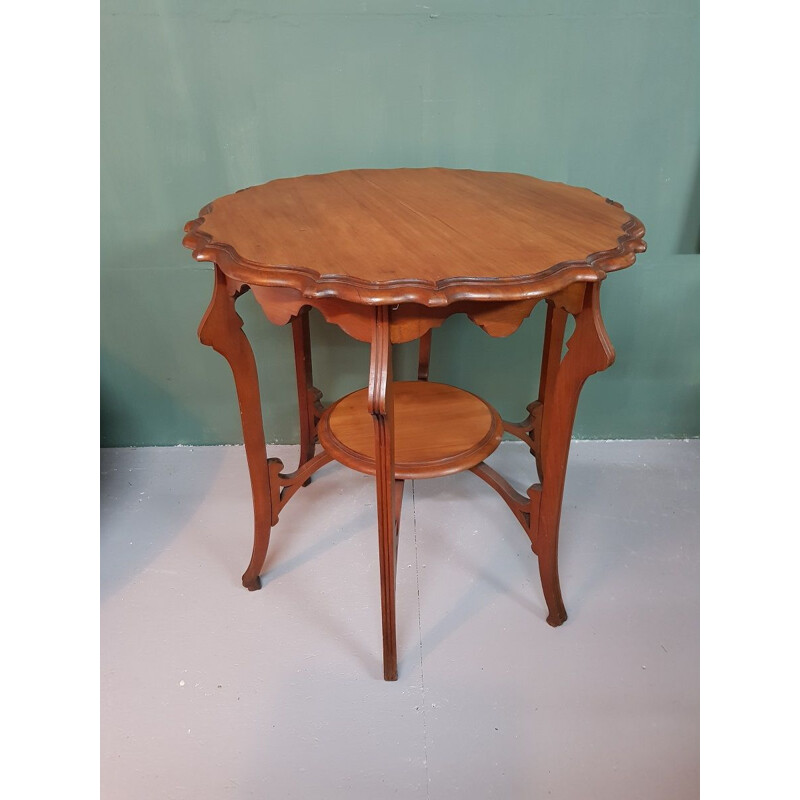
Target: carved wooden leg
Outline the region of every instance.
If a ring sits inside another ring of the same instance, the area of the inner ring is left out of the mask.
[[[536,460],[537,472],[541,482],[543,475],[542,457],[544,448],[543,444],[546,431],[544,420],[546,414],[548,397],[552,397],[555,386],[555,378],[562,360],[562,353],[568,313],[563,307],[556,305],[553,301],[547,300],[547,312],[540,378],[538,402],[539,410],[533,424],[532,433],[534,444],[532,451]],[[551,401],[550,408],[554,407]]]
[[[398,501],[398,488],[395,483],[392,372],[392,358],[389,325],[389,307],[381,306],[375,309],[375,322],[372,339],[368,396],[369,410],[374,419],[377,504],[381,587],[384,679],[390,681],[397,680],[397,659],[395,605],[397,523],[398,515],[395,507]]]
[[[250,563],[242,578],[243,585],[251,591],[261,588],[260,572],[265,560],[269,541],[272,517],[270,482],[262,417],[256,363],[248,340],[242,329],[243,322],[235,310],[235,299],[248,289],[236,283],[229,283],[221,270],[215,266],[215,281],[211,302],[199,326],[198,335],[202,343],[211,347],[225,357],[232,369],[238,397],[246,456],[250,475],[254,513],[254,543]]]
[[[427,382],[429,374],[429,368],[432,339],[432,330],[430,329],[419,339],[418,380]]]
[[[316,416],[315,402],[320,395],[313,385],[308,308],[301,311],[291,322],[294,348],[300,424],[300,449],[299,468],[314,456],[316,436]],[[311,481],[310,477],[303,485],[308,485]]]
[[[540,445],[542,484],[536,537],[541,581],[548,610],[547,622],[554,627],[568,619],[561,595],[558,572],[558,535],[566,469],[572,429],[580,391],[587,377],[610,366],[614,360],[614,352],[601,319],[599,300],[599,282],[586,285],[582,308],[575,316],[575,330],[568,342],[566,355],[561,359],[566,311],[549,303],[541,393],[543,408]]]

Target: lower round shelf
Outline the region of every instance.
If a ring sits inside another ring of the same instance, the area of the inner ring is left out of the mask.
[[[502,421],[496,411],[482,399],[468,392],[448,385],[423,381],[394,382],[395,473],[397,480],[436,477],[465,470],[479,463],[496,449],[503,435]],[[367,388],[346,395],[325,411],[318,425],[319,443],[338,461],[365,474],[375,474],[375,432],[373,419],[368,410]]]

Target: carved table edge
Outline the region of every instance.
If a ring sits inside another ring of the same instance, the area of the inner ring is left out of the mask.
[[[213,262],[230,278],[245,284],[296,289],[307,299],[334,298],[363,305],[375,306],[414,303],[430,307],[448,305],[461,300],[494,301],[512,301],[543,297],[557,292],[576,282],[593,282],[602,280],[606,273],[632,266],[637,254],[646,251],[644,224],[631,214],[623,225],[616,248],[588,254],[583,260],[563,261],[534,274],[497,278],[453,277],[434,282],[417,279],[400,279],[382,282],[373,282],[342,274],[321,275],[311,268],[289,265],[260,265],[241,256],[232,245],[216,241],[200,228],[214,205],[210,204],[201,209],[199,217],[186,223],[182,245],[190,250],[195,260]],[[620,204],[610,200],[605,201],[621,208]]]

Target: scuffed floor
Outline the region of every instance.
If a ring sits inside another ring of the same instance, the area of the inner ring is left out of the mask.
[[[290,501],[273,533],[261,592],[248,593],[238,582],[250,555],[252,517],[243,447],[111,449],[102,453],[102,796],[108,800],[258,798],[368,799],[527,798],[682,800],[699,796],[699,441],[573,442],[561,527],[561,583],[570,619],[558,630],[548,627],[535,559],[523,531],[497,494],[470,473],[406,485],[400,537],[397,590],[399,681],[383,682],[374,480],[333,463]],[[532,482],[533,463],[523,445],[508,443],[489,462],[521,488]],[[271,446],[270,453],[294,467],[297,448]]]

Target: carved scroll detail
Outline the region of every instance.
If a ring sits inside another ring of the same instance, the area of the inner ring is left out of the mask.
[[[493,488],[502,497],[524,529],[530,536],[530,518],[529,499],[517,492],[505,478],[484,462],[479,463],[470,470],[477,475]]]
[[[541,401],[537,400],[529,404],[526,409],[528,413],[527,417],[523,421],[516,423],[503,420],[503,425],[504,431],[514,436],[527,444],[532,455],[538,455],[539,451],[539,432],[541,419],[542,405]]]
[[[311,476],[319,469],[332,461],[332,456],[325,451],[322,450],[310,459],[301,464],[298,469],[290,473],[283,473],[284,464],[280,458],[272,458],[268,459],[272,497],[272,525],[277,525],[280,512],[300,487],[308,485]]]

